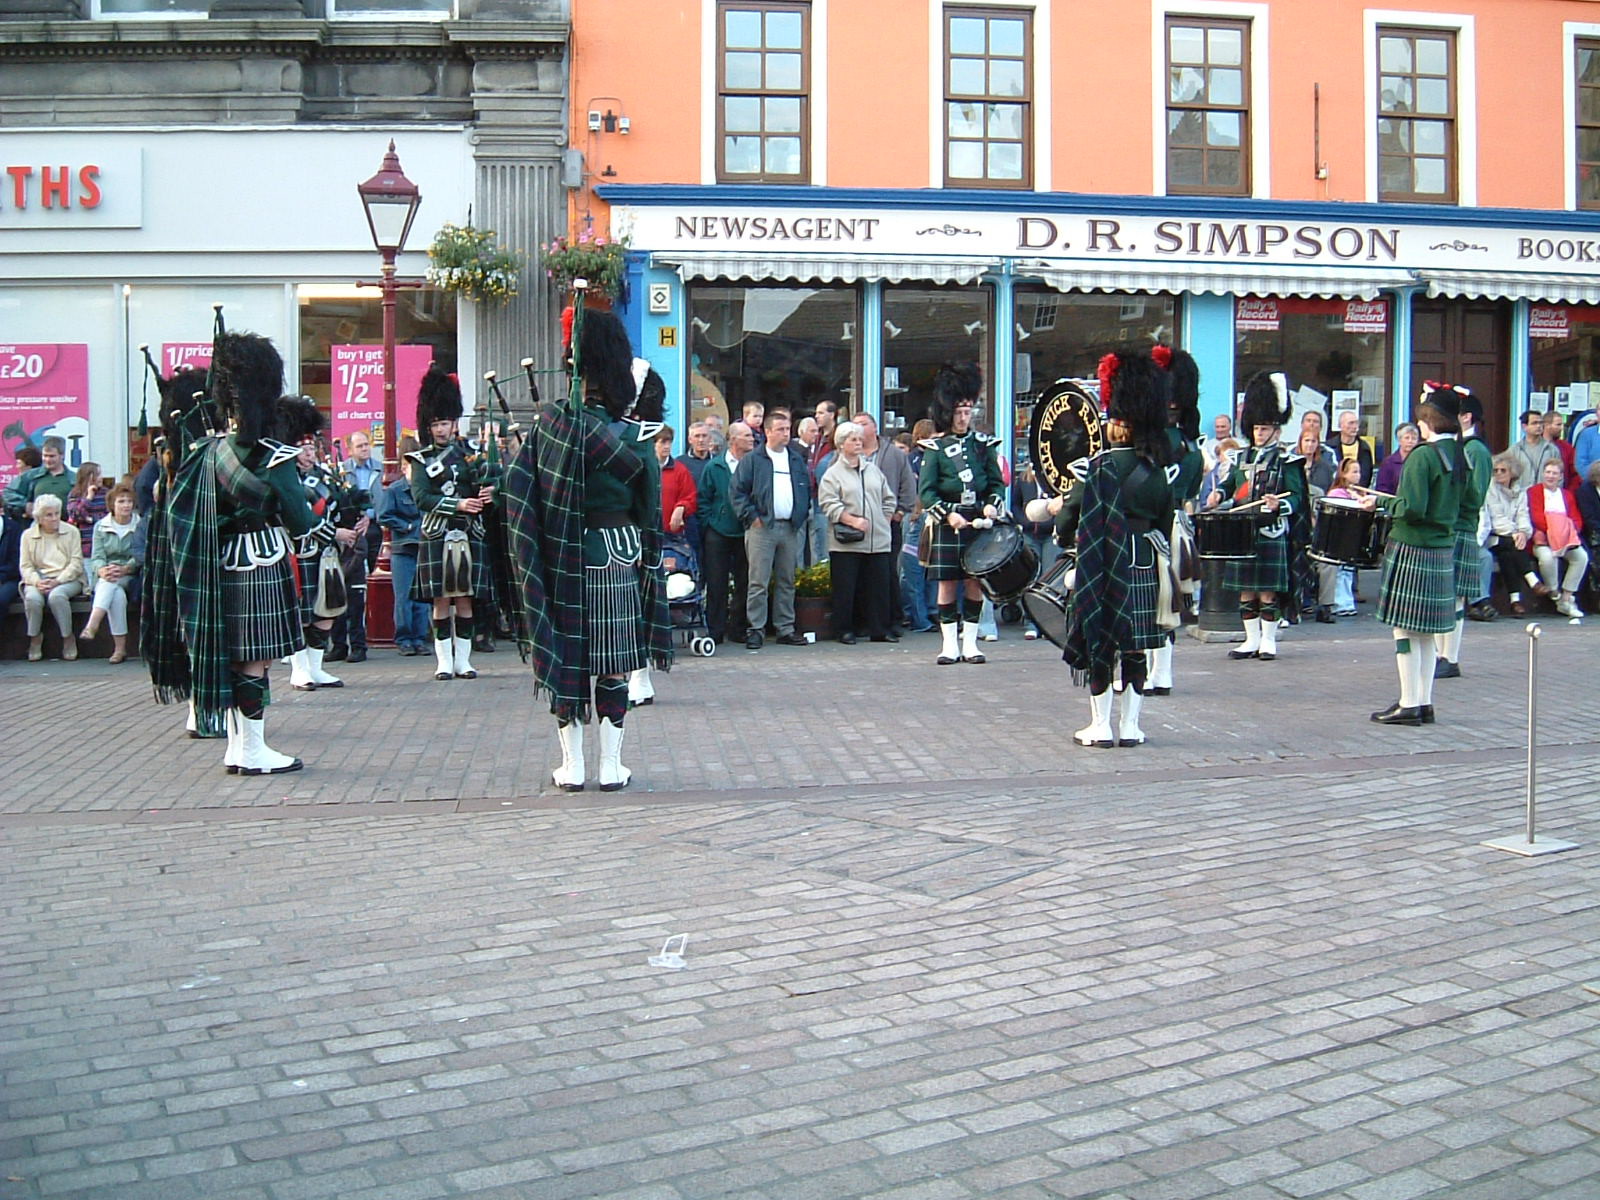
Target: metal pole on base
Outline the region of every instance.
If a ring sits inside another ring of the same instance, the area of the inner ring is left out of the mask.
[[[1526,631],[1529,639],[1527,720],[1526,823],[1524,840],[1510,838],[1485,841],[1484,846],[1525,856],[1538,856],[1577,848],[1578,844],[1554,839],[1542,839],[1536,836],[1536,740],[1537,648],[1542,628],[1535,622],[1527,624]]]

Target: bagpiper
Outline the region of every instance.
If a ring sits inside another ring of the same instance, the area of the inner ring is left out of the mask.
[[[464,402],[457,378],[433,362],[422,380],[417,401],[417,421],[421,448],[409,454],[407,468],[413,496],[423,518],[412,598],[431,605],[437,680],[474,679],[477,674],[471,663],[474,628],[474,596],[489,595],[491,586],[482,512],[493,501],[494,487],[482,459],[458,433]]]

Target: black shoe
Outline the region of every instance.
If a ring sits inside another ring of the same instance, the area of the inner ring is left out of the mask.
[[[343,648],[331,648],[326,650],[323,656],[323,662],[339,662],[347,660],[347,651]]]
[[[1328,606],[1323,606],[1319,605],[1316,609],[1316,622],[1326,624],[1337,624],[1336,619]]]
[[[1489,622],[1498,619],[1498,611],[1491,602],[1485,601],[1471,607],[1466,611],[1469,619],[1480,622]]]
[[[858,640],[856,635],[851,633],[840,634],[837,639],[839,643],[847,645],[855,645]]]
[[[475,637],[473,641],[473,648],[474,652],[483,653],[495,653],[495,644],[493,640],[489,638],[481,638]]]
[[[358,663],[366,661],[368,657],[367,651],[364,649],[352,649],[349,654],[346,661],[353,663]]]
[[[1274,652],[1258,651],[1255,655],[1256,659],[1260,661],[1275,661],[1277,656]]]
[[[757,650],[761,648],[764,640],[763,635],[759,630],[752,630],[746,635],[745,642],[745,647],[749,650]]]
[[[887,634],[872,636],[870,640],[876,643],[897,643],[901,640],[898,634],[892,633]]]
[[[1372,713],[1370,718],[1373,722],[1387,725],[1420,726],[1424,723],[1421,707],[1402,707],[1397,701],[1384,711]]]
[[[1228,653],[1228,658],[1232,660],[1241,660],[1254,659],[1258,657],[1258,651],[1231,650]]]
[[[1147,686],[1142,693],[1146,696],[1167,696],[1171,694],[1171,687],[1161,687]]]
[[[1440,658],[1436,660],[1434,679],[1459,678],[1462,674],[1459,664]]]
[[[1421,724],[1426,725],[1435,724],[1434,706],[1430,704],[1419,706],[1419,711]]]
[[[791,631],[790,633],[779,635],[775,640],[778,644],[790,646],[803,646],[809,644],[801,633]],[[851,642],[855,640],[851,635]]]

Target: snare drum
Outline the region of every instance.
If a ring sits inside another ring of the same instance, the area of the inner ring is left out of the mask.
[[[1225,510],[1198,513],[1195,518],[1195,537],[1199,558],[1205,560],[1248,560],[1255,556],[1256,533],[1263,515],[1256,511],[1234,512]]]
[[[1359,569],[1375,569],[1381,565],[1391,519],[1388,513],[1363,508],[1360,501],[1343,498],[1322,498],[1317,501],[1315,530],[1309,557],[1316,561]]]
[[[1039,630],[1042,635],[1059,648],[1065,649],[1066,616],[1072,590],[1074,558],[1062,554],[1040,578],[1022,594],[1021,603],[1028,618]]]
[[[1037,578],[1039,561],[1036,551],[1027,541],[1019,526],[1009,523],[1000,523],[978,533],[962,553],[961,565],[964,572],[978,581],[985,594],[997,605],[1016,600]]]

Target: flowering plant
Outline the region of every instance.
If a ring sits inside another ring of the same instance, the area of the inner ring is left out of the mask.
[[[831,598],[831,571],[828,560],[824,560],[812,566],[797,570],[795,594],[798,597]]]
[[[458,226],[448,222],[440,229],[428,251],[431,264],[427,272],[428,281],[450,292],[466,295],[470,299],[504,304],[517,294],[519,278],[526,261],[521,253],[499,247],[494,230],[476,228],[468,224]]]
[[[623,280],[627,239],[609,239],[585,229],[572,238],[560,235],[542,248],[542,261],[548,275],[561,293],[567,292],[576,277],[588,280],[590,294],[614,299],[618,296]]]

